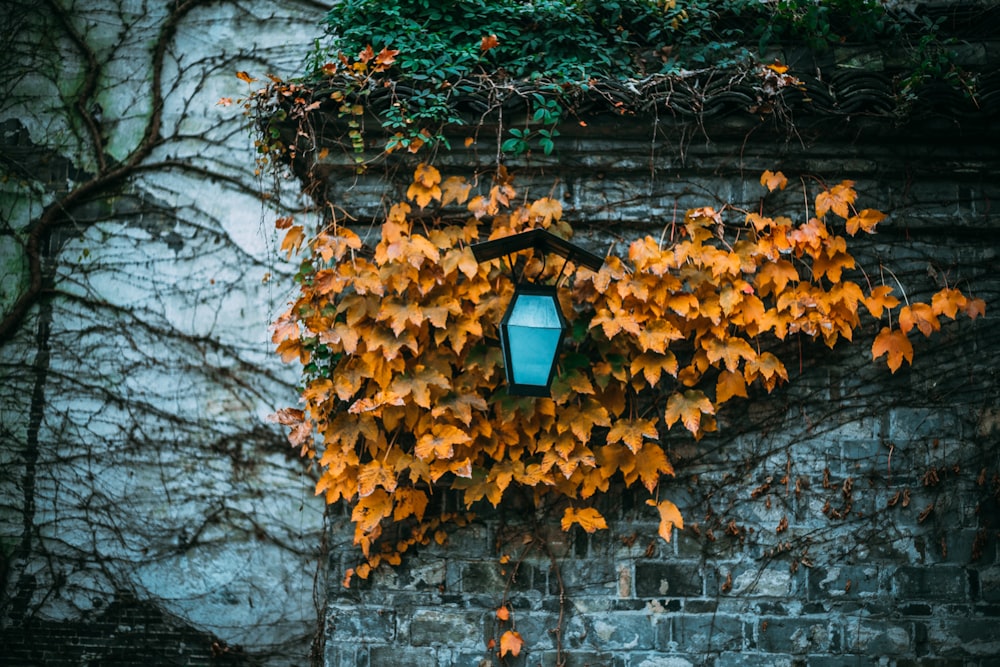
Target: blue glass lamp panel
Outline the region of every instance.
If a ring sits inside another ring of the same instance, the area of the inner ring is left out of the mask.
[[[547,395],[560,345],[567,325],[560,309],[554,289],[538,289],[527,291],[516,291],[501,327],[501,336],[504,353],[509,389],[511,393],[541,395]]]

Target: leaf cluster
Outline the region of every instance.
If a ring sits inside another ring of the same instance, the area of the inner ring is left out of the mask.
[[[345,0],[327,14],[328,53],[355,53],[371,44],[376,50],[386,47],[401,51],[395,72],[400,78],[420,82],[454,80],[480,73],[502,72],[511,78],[578,82],[593,78],[625,78],[633,76],[642,50],[656,51],[677,41],[684,18],[683,9],[676,2],[651,0],[539,0],[531,3],[520,0],[454,0],[444,3],[427,0]],[[496,45],[484,51],[482,39],[492,35]]]
[[[282,218],[287,253],[304,250],[299,297],[275,323],[273,339],[282,358],[304,364],[303,409],[282,410],[275,418],[291,428],[290,441],[306,455],[318,457],[322,473],[316,492],[351,505],[356,540],[366,559],[362,577],[381,562],[397,562],[400,551],[439,535],[441,518],[426,515],[432,496],[442,487],[455,490],[468,509],[483,500],[495,505],[517,487],[564,505],[562,528],[604,529],[607,523],[589,500],[618,484],[644,487],[660,515],[660,535],[667,540],[684,523],[675,504],[659,498],[661,479],[674,473],[663,444],[667,432],[677,427],[697,439],[718,428],[717,415],[724,404],[758,387],[768,392],[789,378],[781,342],[798,337],[833,345],[854,337],[865,315],[885,323],[872,346],[873,359],[885,356],[892,372],[913,359],[910,333],[933,334],[945,318],[982,315],[985,305],[949,286],[925,303],[899,301],[893,285],[849,278],[857,269],[846,238],[874,231],[885,216],[875,209],[856,209],[853,182],[845,181],[816,194],[812,214],[804,221],[732,209],[695,208],[659,239],[648,236],[632,242],[625,257],[609,256],[600,271],[564,270],[560,262],[526,251],[522,271],[539,283],[572,276],[558,291],[565,312],[572,313],[573,332],[561,355],[551,398],[514,397],[506,394],[496,328],[513,290],[501,260],[477,263],[469,246],[484,236],[493,239],[539,227],[568,239],[573,234],[557,199],[518,200],[511,175],[501,166],[489,190],[477,194],[462,177],[443,178],[435,167],[421,163],[403,201],[390,207],[376,245],[367,248],[351,229],[333,224],[308,239],[303,226]],[[463,224],[426,224],[442,206],[466,208]],[[411,537],[376,544],[389,524],[411,527]],[[782,173],[765,172],[760,181],[770,192],[788,185]]]

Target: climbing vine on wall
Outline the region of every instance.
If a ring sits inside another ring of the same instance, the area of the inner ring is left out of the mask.
[[[418,165],[406,199],[391,206],[376,244],[369,249],[349,227],[332,223],[313,235],[287,217],[279,221],[287,254],[302,253],[299,296],[274,324],[273,340],[284,360],[303,364],[302,407],[281,410],[274,418],[291,429],[290,441],[323,468],[317,490],[330,502],[347,501],[364,561],[353,573],[363,578],[382,562],[398,563],[402,552],[414,544],[443,538],[442,521],[464,520],[461,515],[426,515],[431,496],[445,487],[457,492],[467,508],[484,499],[495,506],[515,488],[529,488],[537,499],[561,499],[563,530],[578,525],[589,533],[608,526],[591,501],[615,482],[645,489],[660,518],[660,534],[667,542],[684,521],[661,480],[675,472],[660,442],[669,429],[684,429],[697,439],[717,429],[718,411],[756,384],[768,391],[789,378],[781,342],[800,336],[834,346],[874,319],[879,329],[870,352],[893,372],[914,359],[910,336],[938,331],[942,319],[982,315],[985,303],[946,286],[927,303],[910,301],[888,272],[865,273],[848,250],[848,237],[874,231],[885,216],[875,209],[858,209],[853,184],[847,180],[817,193],[804,221],[727,207],[692,209],[658,238],[648,236],[632,242],[625,258],[610,256],[598,273],[581,267],[560,288],[559,297],[574,326],[563,351],[551,398],[513,397],[505,392],[497,325],[514,289],[499,260],[477,264],[469,245],[539,227],[566,239],[574,234],[558,200],[546,197],[532,201],[518,199],[512,175],[500,166],[488,191],[477,194],[462,176],[443,176],[433,165]],[[563,273],[560,263],[529,253],[523,270],[539,282],[551,282]],[[441,208],[458,204],[468,211],[464,224],[434,224]],[[771,191],[788,186],[783,173],[764,172],[761,186]],[[392,523],[410,532],[379,539]]]
[[[559,261],[529,253],[521,257],[524,272],[539,282],[559,282],[559,297],[574,326],[549,399],[517,398],[505,393],[497,326],[514,289],[499,260],[479,265],[470,245],[539,227],[568,240],[574,232],[556,198],[521,198],[501,156],[538,147],[552,153],[558,130],[582,90],[601,96],[601,83],[648,45],[667,40],[657,76],[673,80],[667,57],[694,28],[688,4],[624,3],[658,15],[659,34],[622,33],[609,51],[615,62],[587,63],[583,78],[559,69],[581,45],[568,43],[540,75],[525,78],[511,45],[535,35],[535,24],[484,16],[480,25],[453,28],[449,40],[423,48],[403,40],[414,16],[439,17],[435,6],[417,1],[405,12],[390,4],[349,3],[335,11],[359,16],[339,29],[333,50],[317,48],[308,78],[290,83],[275,79],[240,102],[257,122],[261,170],[288,162],[308,166],[327,157],[316,126],[336,116],[360,174],[371,164],[368,149],[377,145],[378,160],[400,149],[419,154],[425,145],[448,146],[442,127],[469,121],[455,111],[456,100],[472,89],[495,110],[509,94],[525,99],[530,120],[524,128],[501,128],[493,180],[483,191],[460,174],[442,174],[428,156],[415,170],[404,201],[389,203],[377,242],[368,245],[337,215],[315,231],[287,216],[278,220],[287,256],[301,255],[298,297],[274,324],[273,340],[282,359],[303,364],[302,407],[279,410],[274,419],[290,428],[290,441],[323,470],[316,490],[330,502],[348,502],[363,560],[345,578],[366,577],[381,563],[396,564],[412,545],[447,539],[445,524],[463,524],[468,514],[428,512],[434,495],[449,488],[469,510],[521,490],[559,506],[562,529],[600,530],[608,526],[593,500],[616,484],[644,490],[660,518],[659,534],[667,541],[684,520],[662,480],[675,472],[662,443],[669,430],[687,431],[696,440],[718,428],[716,416],[728,401],[749,397],[753,386],[768,392],[791,378],[786,367],[790,339],[809,339],[834,347],[864,326],[873,326],[872,356],[894,372],[913,359],[912,334],[932,335],[944,319],[984,314],[985,304],[948,285],[926,303],[911,300],[889,270],[860,268],[848,248],[849,237],[875,231],[885,214],[859,205],[852,181],[814,188],[802,220],[730,206],[693,208],[659,235],[633,241],[623,257],[609,256],[598,273],[582,268],[566,271]],[[770,98],[799,83],[780,62],[741,69],[739,76],[754,76]],[[767,171],[759,180],[766,193],[788,187],[784,174]],[[358,43],[376,24],[384,32],[374,45]],[[610,24],[652,26],[618,12]],[[375,114],[377,140],[367,141],[366,117]],[[433,59],[450,49],[461,58]],[[386,21],[362,18],[374,11]]]

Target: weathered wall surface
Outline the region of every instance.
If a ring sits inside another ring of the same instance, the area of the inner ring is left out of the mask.
[[[312,2],[5,2],[3,16],[2,182],[0,186],[1,302],[5,317],[30,286],[32,253],[39,261],[42,288],[0,343],[0,654],[5,665],[207,664],[211,661],[306,665],[317,613],[314,586],[324,518],[303,467],[265,415],[293,400],[295,375],[271,354],[267,325],[285,298],[286,267],[274,256],[253,167],[254,153],[238,107],[217,106],[220,97],[237,98],[249,89],[235,72],[291,74],[299,68],[323,7]]]
[[[731,202],[756,211],[765,192],[757,181],[763,169],[782,169],[793,181],[785,192],[766,201],[799,219],[811,202],[802,189],[816,180],[856,179],[860,205],[891,213],[871,242],[863,241],[857,255],[871,283],[899,283],[910,299],[924,298],[947,282],[987,300],[987,318],[949,324],[933,339],[916,341],[916,361],[894,374],[870,361],[874,323],[851,347],[791,343],[788,386],[723,408],[719,433],[696,444],[680,434],[668,444],[678,476],[661,491],[681,507],[688,526],[668,545],[657,536],[656,512],[628,494],[612,493],[598,505],[611,529],[593,534],[560,532],[557,512],[525,504],[478,508],[473,526],[453,531],[446,546],[432,544],[347,590],[336,575],[357,564],[348,511],[334,518],[325,661],[332,667],[364,665],[601,665],[659,667],[751,665],[996,665],[1000,649],[1000,569],[997,550],[1000,525],[1000,333],[995,316],[1000,290],[996,272],[1000,223],[993,205],[1000,193],[994,177],[1000,167],[995,134],[978,122],[954,123],[946,134],[929,125],[909,125],[805,116],[792,134],[743,115],[696,128],[683,124],[588,118],[588,127],[565,136],[558,157],[531,156],[508,161],[521,197],[558,196],[584,244],[622,254],[637,232],[667,238],[687,207]],[[360,180],[337,176],[352,165],[330,153],[327,186],[339,202],[354,200],[363,212],[374,191],[404,192],[408,167],[399,163]],[[480,143],[439,157],[442,176],[489,167],[494,139],[480,136]],[[499,658],[496,641],[511,627],[527,642],[521,656]],[[500,623],[494,611],[507,603],[513,622]],[[444,496],[443,509],[459,510]]]
[[[263,415],[293,400],[295,373],[274,359],[265,326],[285,300],[288,271],[270,251],[269,222],[248,172],[254,158],[236,112],[215,105],[244,91],[234,71],[295,73],[322,8],[311,2],[152,3],[14,3],[1,19],[11,89],[0,103],[4,176],[0,191],[0,300],[6,313],[30,284],[30,238],[37,238],[44,287],[2,344],[0,359],[0,615],[0,651],[7,665],[306,664],[319,605],[326,665],[498,665],[487,643],[499,635],[495,609],[507,601],[527,649],[505,663],[638,666],[733,665],[996,665],[1000,592],[997,533],[1000,408],[997,254],[997,138],[987,125],[946,124],[905,131],[847,125],[803,119],[792,136],[760,133],[729,117],[716,128],[600,122],[560,143],[558,157],[511,160],[520,184],[536,197],[554,190],[584,238],[600,251],[638,232],[665,233],[687,206],[731,201],[756,206],[760,170],[782,168],[790,176],[857,179],[862,203],[893,214],[859,256],[880,282],[896,276],[917,299],[947,281],[987,300],[987,318],[950,325],[931,341],[918,341],[916,364],[893,375],[869,362],[866,342],[833,351],[803,345],[801,369],[787,388],[726,408],[719,435],[695,444],[679,436],[670,449],[679,474],[669,490],[689,524],[668,546],[656,536],[656,518],[628,494],[609,495],[601,511],[613,522],[608,532],[563,534],[548,515],[526,505],[484,509],[472,526],[347,590],[339,575],[355,563],[345,509],[334,507],[328,547],[330,577],[312,594],[325,528],[307,474]],[[385,185],[340,176],[332,163],[329,195],[377,220]],[[459,169],[493,164],[494,143],[483,141],[445,157]],[[156,107],[155,87],[163,94],[161,137],[140,152]],[[782,196],[794,214],[802,196],[793,186]]]

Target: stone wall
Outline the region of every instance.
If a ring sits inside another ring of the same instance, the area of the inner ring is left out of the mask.
[[[597,252],[624,252],[629,239],[643,232],[666,238],[687,207],[732,202],[755,211],[765,193],[757,181],[763,169],[782,170],[792,181],[786,191],[766,203],[801,219],[813,184],[856,180],[860,206],[880,208],[891,214],[870,241],[859,240],[858,257],[873,282],[898,280],[910,299],[924,298],[946,282],[987,300],[987,318],[948,324],[933,339],[916,341],[916,362],[892,374],[869,355],[875,325],[831,351],[821,345],[790,343],[789,385],[722,409],[719,433],[696,443],[678,434],[667,444],[678,475],[660,491],[680,506],[687,525],[669,545],[657,537],[657,513],[627,492],[612,492],[597,505],[609,522],[609,531],[561,533],[557,512],[525,502],[472,508],[478,516],[470,527],[452,531],[446,546],[432,544],[406,556],[399,567],[378,570],[371,580],[345,589],[338,574],[357,563],[347,509],[334,511],[325,652],[329,667],[392,665],[612,665],[620,667],[763,665],[997,665],[1000,643],[995,627],[1000,615],[1000,447],[1000,332],[995,315],[1000,289],[996,271],[1000,223],[996,210],[1000,161],[995,131],[973,119],[940,132],[941,117],[903,126],[883,120],[799,116],[797,126],[734,114],[705,126],[604,115],[588,118],[586,129],[568,129],[555,155],[507,159],[521,197],[558,196],[581,241]],[[330,151],[324,184],[330,200],[353,203],[360,233],[374,234],[376,192],[401,198],[411,165],[400,160],[359,179]],[[485,129],[476,144],[439,155],[441,174],[477,172],[488,180],[495,142]],[[521,656],[499,658],[495,642],[511,627],[527,642]],[[512,622],[502,623],[494,613],[503,604],[512,609]],[[444,495],[441,510],[460,510]]]
[[[264,416],[294,401],[295,369],[280,365],[267,338],[266,325],[285,300],[292,270],[275,256],[268,223],[277,212],[262,206],[252,170],[254,155],[238,112],[216,103],[247,91],[234,72],[294,74],[314,34],[321,7],[316,2],[16,2],[0,18],[10,89],[0,102],[3,177],[0,181],[0,298],[5,316],[31,282],[30,253],[36,240],[43,287],[18,325],[0,343],[0,662],[13,665],[306,664],[319,606],[325,664],[335,666],[499,664],[488,644],[500,635],[495,609],[508,602],[526,651],[506,664],[638,665],[996,665],[999,592],[997,483],[1000,416],[997,254],[998,139],[987,120],[941,117],[916,128],[869,122],[864,108],[798,118],[792,126],[727,111],[709,125],[602,117],[564,135],[555,155],[511,158],[522,192],[559,195],[585,243],[618,253],[632,234],[663,233],[688,205],[759,201],[758,172],[781,168],[792,178],[857,179],[862,202],[893,214],[859,255],[874,272],[883,262],[918,299],[946,280],[987,300],[987,318],[954,324],[918,346],[916,364],[892,375],[867,359],[867,340],[832,351],[803,345],[799,370],[788,387],[726,408],[719,435],[695,444],[679,436],[669,447],[679,474],[668,490],[688,522],[670,545],[657,538],[655,516],[627,493],[611,493],[601,508],[612,528],[595,534],[562,533],[549,514],[526,502],[480,509],[473,524],[348,590],[339,581],[355,557],[344,507],[331,508],[328,535],[309,475]],[[334,151],[327,164],[327,197],[356,211],[362,231],[379,218],[382,195],[402,196],[406,163],[358,181]],[[475,145],[444,155],[443,171],[487,171],[497,157],[489,126]],[[137,154],[156,109],[162,109],[159,141]],[[802,191],[791,187],[776,204],[798,210]],[[978,37],[974,52],[993,53],[989,30]],[[284,203],[302,212],[291,180]],[[186,11],[167,33],[164,21],[179,7]]]

